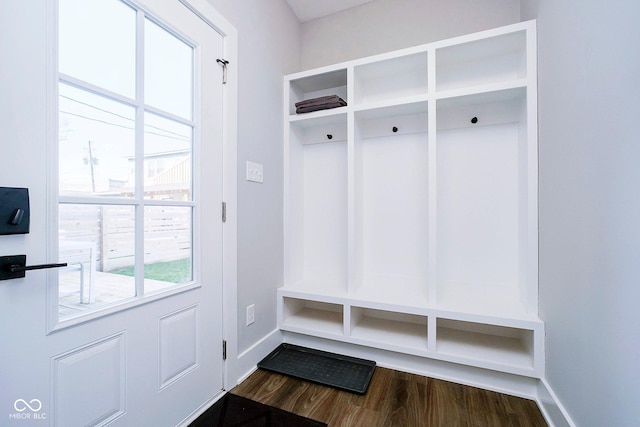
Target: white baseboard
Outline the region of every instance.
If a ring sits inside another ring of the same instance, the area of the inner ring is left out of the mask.
[[[229,388],[231,388],[245,379],[256,370],[256,365],[282,342],[282,333],[278,328],[264,337],[249,348],[238,355],[237,360],[232,362],[228,360],[229,365],[228,372],[229,373],[228,380]]]
[[[539,380],[537,391],[537,403],[545,418],[551,427],[574,427],[576,426],[566,410],[561,403],[553,390],[546,380],[546,379]]]

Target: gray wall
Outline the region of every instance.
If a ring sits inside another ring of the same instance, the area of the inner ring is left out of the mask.
[[[302,69],[308,69],[426,43],[442,39],[518,22],[520,18],[520,0],[458,0],[436,1],[414,0],[379,0],[302,24]]]
[[[284,75],[298,70],[300,59],[300,24],[284,0],[208,0],[238,31],[238,153],[238,246],[237,250],[238,270],[237,296],[238,306],[238,352],[242,352],[277,328],[276,315],[276,289],[283,284],[283,152],[282,85]],[[259,184],[246,181],[246,164],[248,160],[264,164],[264,184]],[[246,305],[255,304],[255,323],[247,327],[245,321]]]
[[[640,111],[640,3],[635,0],[597,1],[578,2],[566,0],[524,0],[522,4],[522,19],[538,18],[539,85],[540,259],[540,314],[546,325],[547,379],[576,424],[582,426],[640,426],[640,314],[640,146],[638,127]]]

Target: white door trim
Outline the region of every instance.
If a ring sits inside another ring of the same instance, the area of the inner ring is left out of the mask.
[[[234,26],[205,0],[178,0],[211,26],[224,37],[224,59],[230,62],[227,68],[227,82],[223,88],[223,197],[226,204],[226,220],[223,227],[223,337],[227,342],[227,357],[224,362],[223,384],[224,390],[235,386],[235,375],[229,373],[235,371],[235,363],[238,354],[237,345],[237,233],[237,147],[238,75],[237,71],[238,57],[238,32]],[[222,352],[222,342],[220,348]]]

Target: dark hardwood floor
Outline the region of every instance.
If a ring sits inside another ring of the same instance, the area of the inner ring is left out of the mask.
[[[377,367],[366,395],[359,395],[299,380],[289,377],[261,370],[257,371],[229,392],[310,418],[327,423],[329,427],[396,427],[444,426],[448,427],[465,426],[548,426],[534,401],[439,380]]]

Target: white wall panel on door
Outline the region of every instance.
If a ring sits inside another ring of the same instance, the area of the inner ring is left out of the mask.
[[[126,376],[125,348],[126,333],[121,333],[53,358],[53,389],[52,398],[55,403],[53,410],[55,425],[94,425],[110,421],[122,415],[126,409],[125,396]]]
[[[160,388],[164,388],[172,382],[196,367],[198,354],[198,349],[199,345],[198,341],[199,337],[197,333],[198,328],[197,307],[191,307],[165,316],[160,319],[160,335],[159,339],[160,351]]]

